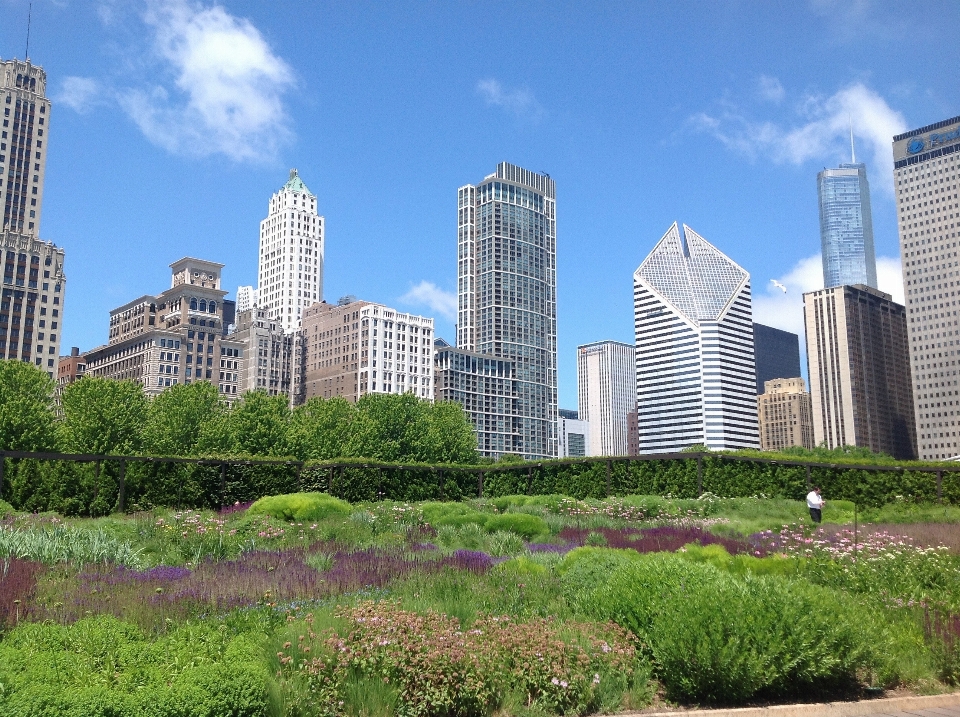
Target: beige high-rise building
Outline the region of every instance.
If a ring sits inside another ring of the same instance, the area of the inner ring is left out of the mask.
[[[579,346],[577,350],[578,386],[578,420],[586,422],[589,428],[588,456],[614,456],[629,455],[629,443],[627,415],[636,405],[636,362],[634,345],[608,340]]]
[[[950,458],[960,454],[960,377],[958,371],[960,350],[960,217],[960,117],[954,117],[893,137],[894,179],[909,341],[909,357],[913,383],[914,412],[919,458],[926,460]]]
[[[46,75],[43,69],[29,62],[14,59],[0,62],[0,105],[2,109],[2,127],[0,131],[0,194],[3,198],[1,230],[35,235],[39,235],[43,194],[46,157],[50,123],[51,103],[45,96]]]
[[[354,402],[367,393],[412,393],[420,398],[432,400],[434,388],[433,319],[403,313],[382,305],[346,297],[336,306],[322,302],[309,307],[304,312],[300,331],[303,357],[303,401],[316,396],[327,398],[339,396]]]
[[[187,257],[171,264],[171,288],[155,296],[142,296],[110,312],[109,342],[86,353],[86,375],[133,380],[141,383],[148,394],[157,394],[170,386],[204,380],[217,385],[220,393],[227,402],[235,400],[242,392],[239,387],[244,358],[244,345],[225,335],[223,292],[220,287],[221,264]]]
[[[237,391],[243,393],[262,389],[270,395],[291,395],[294,335],[285,332],[277,319],[270,317],[266,309],[255,307],[240,312],[237,317],[234,332],[228,336],[231,340],[242,344],[244,358]]]
[[[815,443],[830,448],[845,446],[861,446],[902,459],[916,458],[916,436],[913,417],[913,399],[909,370],[906,311],[903,306],[895,303],[890,295],[864,285],[828,288],[804,294],[804,312]]]
[[[798,446],[810,449],[815,448],[811,398],[804,381],[801,377],[768,380],[764,382],[764,393],[758,396],[758,413],[760,432],[761,450],[776,451],[793,446]]]

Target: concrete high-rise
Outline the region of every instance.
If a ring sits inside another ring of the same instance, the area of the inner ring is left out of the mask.
[[[558,409],[558,424],[559,458],[582,457],[595,454],[590,450],[591,430],[588,421],[581,420],[577,411]]]
[[[919,458],[933,460],[960,455],[960,388],[957,365],[960,360],[960,327],[958,315],[960,294],[960,246],[960,204],[958,190],[960,175],[960,117],[954,117],[893,137],[894,178],[909,341],[909,357],[913,383],[914,410]]]
[[[767,451],[777,451],[789,447],[798,446],[810,449],[815,448],[811,398],[802,377],[771,379],[765,382],[764,390],[758,397],[758,411],[761,449]]]
[[[863,284],[877,289],[876,266],[870,197],[865,165],[854,161],[833,169],[825,169],[817,175],[823,272],[825,287]]]
[[[35,236],[39,235],[44,185],[45,167],[50,126],[51,104],[45,96],[46,74],[42,68],[32,64],[29,60],[21,61],[14,59],[0,62],[0,105],[3,109],[0,133],[0,195],[3,199],[0,231],[8,231]]]
[[[612,456],[629,455],[627,414],[634,409],[636,401],[636,364],[635,349],[634,345],[613,341],[602,341],[578,347],[578,418],[589,423],[589,456]]]
[[[457,348],[512,361],[518,388],[522,456],[532,459],[557,456],[556,224],[555,182],[549,177],[506,163],[502,163],[478,185],[465,185],[458,190],[458,323]]]
[[[704,444],[713,449],[759,448],[750,277],[747,272],[687,226],[672,225],[634,274],[634,298],[636,349],[638,448],[640,454],[677,451],[694,444]]]
[[[808,365],[813,410],[814,438],[817,445],[835,448],[847,445],[864,447],[902,459],[916,458],[916,441],[907,342],[907,321],[905,308],[893,301],[890,295],[863,285],[828,288],[804,294],[804,310]]]
[[[801,373],[799,343],[799,335],[790,332],[760,324],[754,322],[754,346],[757,380],[757,395],[765,393],[765,381],[790,377],[799,377]]]
[[[272,395],[292,395],[292,386],[294,334],[282,331],[278,319],[270,317],[265,309],[254,307],[238,312],[234,330],[229,336],[230,340],[241,344],[244,358],[238,382],[238,393],[260,390]]]
[[[258,305],[256,289],[252,286],[239,286],[236,291],[236,314],[238,315],[251,309]]]
[[[260,223],[260,236],[257,303],[279,321],[284,331],[292,332],[299,326],[304,308],[323,299],[324,223],[324,217],[318,215],[316,196],[310,192],[299,176],[296,169],[292,169],[288,181],[270,200],[268,217]]]

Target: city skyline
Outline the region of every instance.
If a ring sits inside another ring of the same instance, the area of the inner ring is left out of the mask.
[[[920,5],[941,19],[927,44],[906,47],[897,30],[918,8],[899,3],[805,3],[750,12],[732,3],[652,5],[596,13],[570,4],[541,12],[521,7],[496,18],[476,8],[437,8],[415,15],[402,5],[381,4],[367,13],[294,3],[273,12],[255,3],[230,0],[215,11],[211,3],[172,3],[179,15],[125,4],[35,4],[29,55],[47,71],[57,118],[43,213],[43,237],[67,248],[72,293],[86,310],[68,322],[64,345],[93,346],[105,340],[101,328],[108,311],[145,287],[162,285],[175,220],[176,234],[198,244],[193,253],[226,264],[225,286],[256,285],[256,229],[264,202],[295,165],[307,179],[330,222],[326,293],[333,298],[349,293],[437,318],[437,334],[454,340],[450,296],[456,289],[445,247],[456,222],[444,197],[467,176],[479,176],[504,159],[561,179],[563,211],[558,269],[560,405],[576,405],[576,346],[603,338],[631,340],[629,273],[650,249],[636,238],[656,235],[680,213],[754,276],[756,321],[795,332],[802,328],[801,294],[820,270],[815,174],[848,158],[850,120],[871,179],[880,288],[898,298],[899,288],[884,283],[884,275],[899,277],[895,210],[888,166],[890,135],[956,114],[960,91],[939,74],[926,71],[947,58],[939,36],[952,37],[957,22],[937,2]],[[0,57],[23,55],[28,0],[8,0],[0,33]],[[212,55],[209,77],[195,64],[209,39],[222,35],[237,54]],[[238,58],[238,96],[217,71],[231,57]],[[179,49],[161,42],[185,37],[188,29],[198,44]],[[502,38],[500,62],[488,62],[493,37]],[[412,186],[434,212],[405,201]],[[395,271],[414,255],[423,263],[414,271]],[[682,49],[693,40],[700,49],[696,60]],[[533,21],[546,23],[535,38],[526,31]],[[747,47],[738,42],[744,31],[759,39]],[[121,197],[101,209],[104,193]],[[791,288],[782,297],[771,278]],[[668,51],[648,54],[643,48],[659,45]]]

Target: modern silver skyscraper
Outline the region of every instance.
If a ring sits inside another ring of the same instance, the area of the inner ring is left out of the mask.
[[[679,451],[693,444],[704,444],[713,449],[759,448],[750,275],[686,225],[680,229],[675,222],[634,274],[634,287],[639,454]]]
[[[557,456],[556,232],[555,182],[550,178],[504,162],[478,185],[465,185],[458,190],[458,348],[499,357],[512,361],[517,384],[522,456],[532,459]]]
[[[628,455],[627,414],[634,410],[636,396],[635,349],[633,345],[607,340],[578,347],[578,415],[580,420],[589,422],[589,456],[613,456]]]
[[[14,60],[0,61],[0,105],[3,109],[0,133],[0,194],[3,198],[3,212],[0,230],[29,234],[35,236],[39,235],[46,158],[51,109],[50,101],[45,97],[46,76],[43,69],[28,61]]]
[[[934,460],[960,455],[960,378],[957,373],[960,356],[960,327],[958,315],[960,296],[960,201],[957,194],[960,181],[960,120],[958,116],[893,137],[894,175],[906,310],[906,316],[919,459]]]
[[[859,284],[877,288],[876,266],[870,197],[865,165],[861,163],[840,164],[837,169],[825,169],[817,175],[824,287]]]

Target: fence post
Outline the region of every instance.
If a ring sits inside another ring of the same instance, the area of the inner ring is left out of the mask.
[[[125,475],[126,461],[121,459],[119,470],[119,484],[118,505],[118,509],[121,514],[125,511]]]
[[[95,462],[95,476],[94,485],[93,500],[90,507],[92,507],[92,503],[98,499],[100,483],[100,477],[101,463],[99,460]]]
[[[334,471],[334,466],[331,465],[329,468],[328,483],[328,494],[332,494],[333,479]]]
[[[702,493],[702,454],[698,454],[697,459],[698,490],[698,498]]]
[[[531,494],[532,486],[532,466],[529,466],[527,471],[528,473],[527,487],[526,494],[529,495]]]
[[[612,460],[608,459],[606,462],[606,497],[610,498],[611,490],[611,480],[612,464]]]
[[[220,468],[220,501],[219,501],[221,510],[224,507],[226,495],[225,483],[226,481],[226,463],[221,461]]]
[[[478,498],[483,498],[484,476],[484,471],[479,471],[478,490]],[[2,471],[0,471],[0,483],[2,483]],[[2,488],[2,484],[0,484],[0,488]]]
[[[181,510],[182,497],[182,493],[183,481],[184,479],[181,473],[178,481],[176,506],[177,510]],[[174,468],[178,467],[176,463],[167,463]]]
[[[303,461],[297,464],[297,490],[303,493],[304,489],[302,482],[302,472],[304,465]]]
[[[942,502],[942,471],[938,469],[937,474],[937,496],[938,502]]]
[[[443,469],[437,469],[438,481],[438,485],[442,502],[446,500],[445,495],[445,486],[443,480]]]

